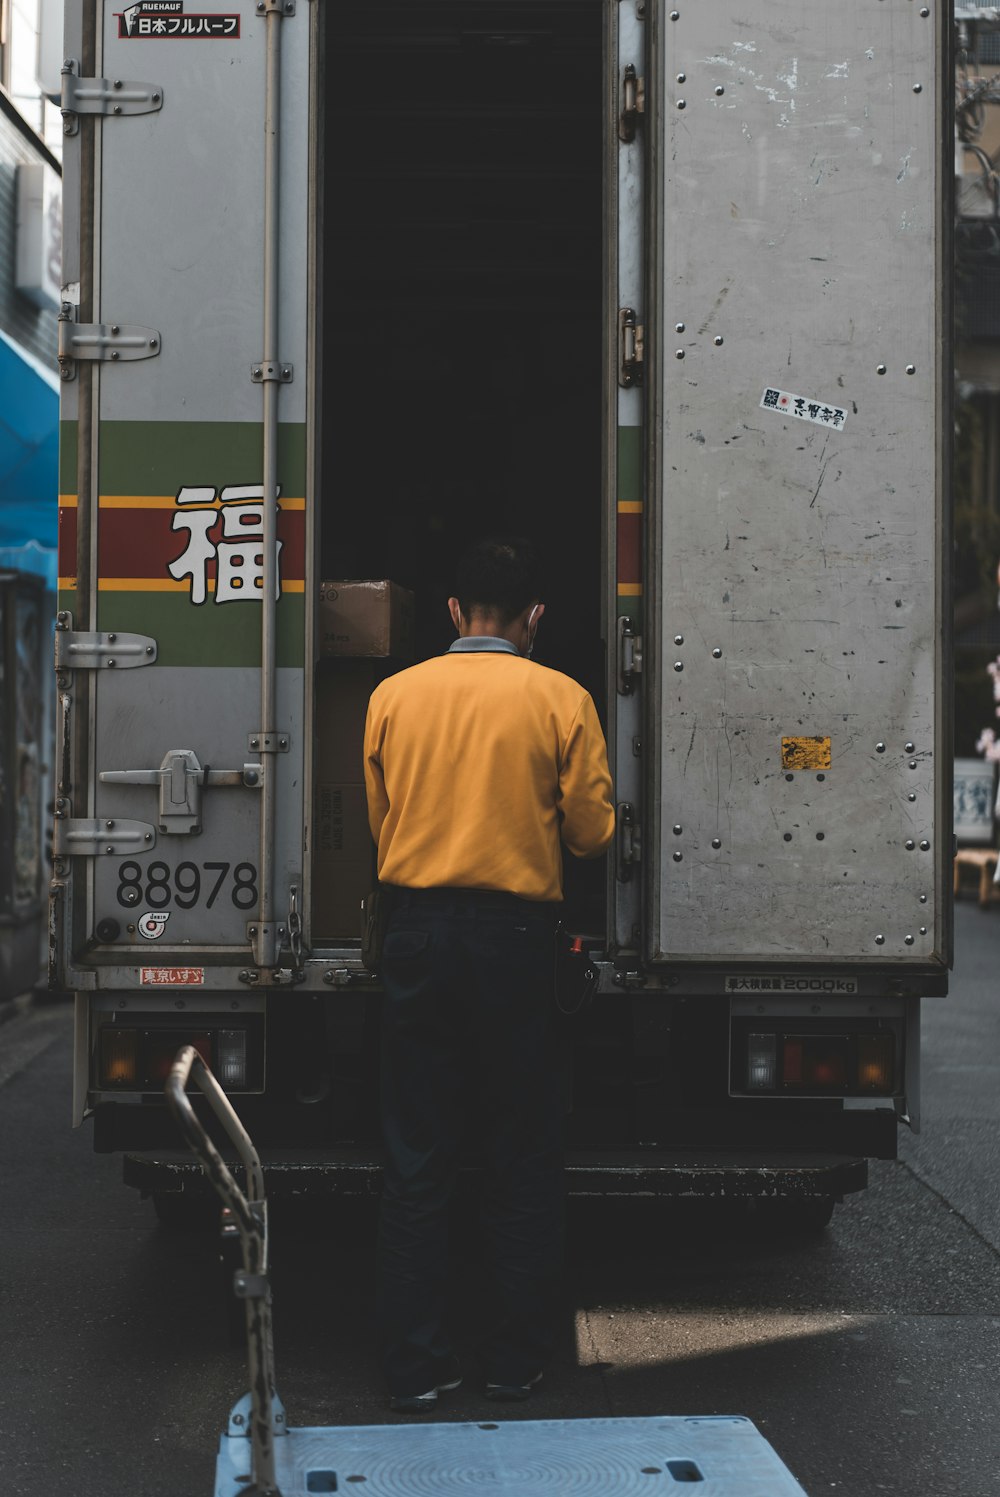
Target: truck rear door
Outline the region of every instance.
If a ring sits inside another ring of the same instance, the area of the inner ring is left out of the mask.
[[[788,0],[749,0],[738,8],[689,4],[648,6],[644,143],[649,209],[645,314],[646,464],[644,681],[643,954],[649,964],[692,974],[713,970],[724,990],[794,972],[862,971],[940,984],[950,958],[950,753],[948,680],[948,359],[949,7],[845,0],[833,11]]]
[[[313,7],[229,0],[209,14],[181,5],[67,6],[66,119],[66,291],[60,348],[63,379],[60,586],[58,635],[61,753],[56,829],[56,945],[67,986],[106,989],[231,988],[243,963],[275,967],[303,902],[302,881],[306,461],[309,34]],[[273,644],[263,644],[262,617],[268,578],[276,600]],[[278,347],[267,348],[264,297],[270,294]],[[267,513],[277,499],[277,532],[271,557]],[[267,798],[275,829],[269,843],[261,828]],[[267,141],[279,143],[268,180]],[[268,403],[278,416],[268,437]]]

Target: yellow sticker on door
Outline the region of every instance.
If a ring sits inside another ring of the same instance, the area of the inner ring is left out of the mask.
[[[828,770],[831,766],[831,741],[830,737],[808,736],[783,737],[781,741],[781,757],[783,769],[791,771],[812,770]]]

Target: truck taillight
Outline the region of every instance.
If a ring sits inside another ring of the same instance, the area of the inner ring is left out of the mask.
[[[100,1068],[102,1085],[111,1088],[135,1089],[138,1083],[137,1050],[137,1032],[133,1029],[117,1029],[106,1027],[101,1032],[101,1051]]]
[[[753,1030],[735,1031],[732,1070],[734,1094],[822,1096],[892,1096],[898,1090],[897,1059],[897,1037],[892,1030],[836,1030],[820,1025],[791,1032],[763,1029],[758,1023]]]
[[[891,1094],[894,1088],[894,1042],[891,1034],[882,1033],[860,1036],[858,1044],[858,1084],[860,1088],[879,1094]]]
[[[142,1033],[142,1069],[144,1086],[159,1090],[163,1087],[168,1077],[181,1044],[191,1044],[196,1050],[207,1066],[212,1067],[212,1041],[208,1033],[184,1034],[178,1039],[176,1033],[169,1030],[152,1030]]]
[[[247,1031],[240,1029],[219,1030],[217,1038],[216,1070],[221,1086],[232,1088],[242,1088],[246,1085],[247,1065]]]
[[[847,1051],[850,1041],[846,1036],[784,1036],[782,1044],[782,1086],[814,1090],[835,1089],[844,1090],[849,1084],[848,1074],[849,1062]]]
[[[98,1085],[104,1091],[161,1092],[180,1047],[190,1043],[214,1072],[225,1089],[232,1091],[261,1090],[263,1081],[262,1036],[258,1029],[252,1036],[247,1028],[221,1027],[204,1028],[194,1032],[178,1024],[138,1029],[130,1025],[107,1024],[101,1028],[97,1055]]]
[[[747,1085],[750,1090],[772,1090],[775,1084],[776,1066],[776,1051],[777,1037],[773,1034],[757,1034],[751,1033],[749,1037],[747,1067]]]

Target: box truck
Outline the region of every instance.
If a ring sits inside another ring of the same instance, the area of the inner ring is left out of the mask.
[[[381,673],[448,648],[452,564],[466,541],[491,531],[531,534],[548,561],[541,659],[587,685],[605,722],[618,807],[618,838],[604,862],[568,868],[560,989],[565,1007],[570,1190],[759,1197],[821,1221],[918,1116],[920,1004],[946,994],[950,952],[949,528],[951,7],[908,0],[677,0],[239,0],[67,3],[62,92],[65,176],[57,772],[51,938],[54,982],[76,994],[75,1116],[93,1116],[95,1148],[124,1153],[126,1177],[169,1209],[195,1187],[162,1105],[162,1084],[179,1045],[193,1042],[220,1078],[263,1152],[270,1190],[370,1190],[377,1180],[378,979],[361,964],[360,900],[375,874],[364,817],[360,736],[366,696]]]

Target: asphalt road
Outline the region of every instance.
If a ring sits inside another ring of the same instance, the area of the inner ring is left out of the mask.
[[[808,1493],[996,1496],[1000,1491],[1000,1012],[1000,912],[958,908],[958,960],[951,999],[925,1003],[924,1131],[904,1138],[899,1162],[873,1165],[871,1189],[840,1206],[829,1229],[817,1240],[774,1240],[745,1220],[618,1206],[573,1216],[561,1352],[536,1397],[504,1417],[551,1418],[644,1414],[738,1413],[752,1417]],[[0,1028],[0,1469],[4,1497],[211,1497],[218,1431],[246,1381],[240,1352],[228,1344],[223,1294],[212,1239],[160,1230],[149,1207],[120,1184],[120,1159],[93,1155],[89,1130],[69,1131],[70,1015],[65,1008],[41,1008]],[[279,1386],[293,1425],[378,1422],[386,1418],[370,1344],[372,1217],[357,1206],[340,1217],[288,1206],[274,1220],[275,1306]],[[471,1381],[441,1406],[440,1418],[478,1421],[496,1414]],[[456,1310],[471,1348],[479,1314],[477,1275],[470,1269],[456,1280]]]

